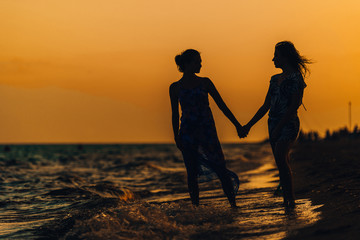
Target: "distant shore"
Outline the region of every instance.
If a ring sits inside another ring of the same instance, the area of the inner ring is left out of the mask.
[[[287,240],[320,239],[333,240],[344,239],[348,240],[355,239],[359,239],[360,233],[360,139],[341,139],[336,141],[326,140],[311,142],[306,142],[297,144],[292,154],[291,165],[293,170],[295,193],[297,198],[310,198],[315,205],[324,205],[320,209],[322,218],[316,224],[297,231],[297,233],[286,238]]]

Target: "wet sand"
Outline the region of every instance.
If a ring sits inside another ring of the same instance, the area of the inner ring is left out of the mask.
[[[293,169],[296,198],[310,198],[314,205],[324,205],[318,209],[321,213],[321,219],[313,225],[300,229],[296,232],[292,232],[286,239],[292,240],[315,239],[337,240],[342,239],[350,240],[355,239],[360,239],[360,139],[345,139],[336,141],[323,141],[297,144],[292,156],[291,165]]]
[[[301,228],[316,223],[320,218],[320,212],[315,210],[321,205],[314,205],[310,199],[304,198],[297,199],[297,207],[293,210],[283,208],[281,197],[274,196],[274,191],[278,184],[278,172],[271,154],[259,161],[262,163],[258,168],[239,173],[239,177],[241,182],[237,198],[238,209],[230,209],[227,201],[219,185],[216,190],[211,189],[200,192],[200,206],[196,208],[192,207],[187,193],[166,195],[161,198],[158,197],[146,199],[147,203],[160,206],[160,209],[168,216],[169,222],[173,223],[182,230],[174,230],[173,235],[168,239],[226,239],[263,240],[280,240],[293,233],[297,233]],[[262,147],[271,152],[270,145],[266,144]],[[236,168],[233,161],[230,166]],[[143,236],[139,236],[139,239],[147,239]]]
[[[291,235],[305,232],[304,227],[316,224],[322,212],[316,210],[323,204],[314,204],[305,190],[310,188],[306,185],[297,185],[298,189],[304,192],[303,196],[298,195],[296,208],[292,211],[287,211],[282,205],[282,198],[273,195],[278,183],[278,172],[268,143],[259,144],[228,144],[223,146],[228,168],[239,174],[240,186],[237,198],[238,210],[231,209],[218,180],[200,183],[200,207],[194,208],[191,204],[186,184],[186,173],[180,152],[172,145],[85,145],[80,149],[74,145],[56,145],[12,146],[10,151],[4,151],[0,157],[0,202],[0,239],[7,239],[207,239],[232,239],[255,240],[264,239],[279,240]],[[309,171],[308,166],[305,161],[302,169]]]

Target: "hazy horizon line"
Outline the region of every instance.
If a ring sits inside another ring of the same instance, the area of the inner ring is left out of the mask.
[[[171,145],[175,145],[175,142],[167,141],[169,142],[156,141],[152,142],[148,141],[149,142],[18,142],[6,143],[0,142],[0,146],[13,145]],[[247,143],[245,144],[252,143],[261,143],[266,141],[268,139],[263,139],[265,140],[255,140],[251,141],[251,140],[248,141],[244,140],[238,141],[224,141],[220,143],[222,144],[240,144]]]

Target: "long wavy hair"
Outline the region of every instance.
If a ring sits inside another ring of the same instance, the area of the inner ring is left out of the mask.
[[[308,67],[308,64],[312,64],[313,62],[309,59],[305,57],[300,55],[299,51],[297,50],[292,42],[288,41],[282,41],[278,43],[277,43],[275,47],[276,50],[284,57],[288,60],[290,64],[300,72],[305,79],[306,75],[310,73],[310,71]]]

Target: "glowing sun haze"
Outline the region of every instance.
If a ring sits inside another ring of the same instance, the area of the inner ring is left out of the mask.
[[[281,0],[229,1],[199,0],[171,1],[167,0],[141,1],[123,1],[67,0],[59,1],[37,0],[1,0],[0,5],[0,95],[1,143],[129,142],[173,142],[168,86],[181,77],[174,62],[175,55],[188,48],[200,50],[203,61],[203,67],[199,75],[211,78],[225,101],[239,121],[244,124],[251,118],[263,101],[272,75],[281,72],[273,66],[272,60],[275,43],[284,40],[291,40],[300,52],[316,62],[310,66],[311,74],[306,80],[308,86],[305,91],[304,101],[307,111],[301,108],[299,112],[302,129],[324,132],[326,128],[334,129],[348,124],[348,101],[352,102],[352,117],[355,125],[360,117],[360,32],[358,26],[360,19],[360,1],[311,0],[293,1]],[[236,130],[211,101],[219,136],[222,142],[237,141]],[[263,140],[267,135],[266,116],[251,130],[248,141]]]

